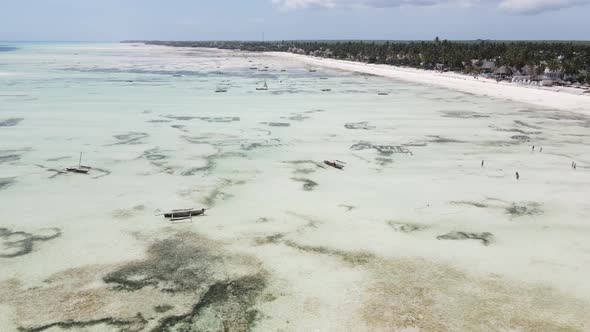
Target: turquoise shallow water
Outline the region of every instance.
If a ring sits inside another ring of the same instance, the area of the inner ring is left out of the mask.
[[[0,43],[6,49],[0,53],[0,326],[5,330],[73,327],[99,331],[128,329],[219,330],[228,325],[230,330],[339,331],[381,331],[412,327],[427,330],[494,330],[497,326],[536,330],[544,324],[583,331],[587,306],[583,295],[590,295],[587,283],[588,236],[587,165],[588,117],[357,73],[311,68],[292,60],[260,54],[200,49],[180,49],[128,44],[72,43]],[[209,208],[206,216],[184,224],[171,224],[159,214],[172,208]],[[93,167],[88,175],[64,174],[63,168],[77,164],[80,151],[85,165]],[[345,161],[344,171],[326,167],[324,159]],[[574,177],[570,164],[574,159],[581,165]],[[255,90],[267,82],[269,91]]]

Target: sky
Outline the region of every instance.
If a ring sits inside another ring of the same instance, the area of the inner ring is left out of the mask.
[[[0,41],[103,41],[138,40],[261,40],[264,32],[265,40],[313,39],[334,40],[338,39],[409,40],[430,40],[439,35],[440,39],[459,40],[488,39],[515,40],[590,40],[590,0],[0,0]]]

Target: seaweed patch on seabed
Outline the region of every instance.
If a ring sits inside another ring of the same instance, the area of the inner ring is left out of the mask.
[[[0,120],[0,127],[8,127],[15,126],[25,119],[23,118],[8,118],[10,119]]]
[[[383,258],[369,252],[357,251],[349,251],[323,246],[305,245],[286,239],[282,232],[260,239],[260,245],[273,244],[282,244],[304,253],[332,257],[352,266],[366,269],[370,274],[370,278],[364,281],[361,291],[361,306],[357,314],[350,318],[350,325],[355,326],[362,322],[366,330],[381,331],[415,330],[420,331],[475,331],[518,330],[528,331],[585,330],[586,318],[590,309],[589,302],[563,294],[545,285],[537,286],[509,281],[493,275],[482,277],[470,275],[451,266],[418,258]]]
[[[542,127],[534,125],[529,124],[519,120],[514,120],[514,123],[518,125],[534,129],[542,129]]]
[[[530,141],[530,137],[525,135],[514,135],[510,137],[512,138],[511,139],[515,140],[519,142],[528,142]]]
[[[240,180],[222,179],[220,184],[215,187],[206,195],[200,201],[207,206],[210,207],[214,206],[219,200],[224,200],[233,196],[223,191],[226,188],[237,185],[242,185],[246,183],[246,181]]]
[[[351,205],[344,204],[340,204],[337,206],[345,209],[346,209],[346,212],[349,212],[356,208],[355,206]]]
[[[369,125],[369,123],[365,121],[366,122],[347,123],[343,126],[347,129],[352,129],[371,130],[376,128],[376,126]]]
[[[326,169],[325,168],[322,164],[312,160],[297,160],[293,161],[285,161],[284,163],[295,165],[296,169],[295,168],[294,173],[301,174],[309,174],[315,172],[318,168],[322,169]]]
[[[476,113],[477,112],[465,111],[442,111],[443,114],[442,117],[455,118],[465,119],[474,118],[489,118],[490,116],[491,115]]]
[[[138,205],[128,209],[117,209],[113,211],[112,215],[114,218],[121,219],[127,219],[132,217],[139,213],[143,212],[145,210],[145,206],[143,205]]]
[[[61,235],[61,230],[58,228],[52,228],[42,229],[35,233],[35,234],[22,231],[13,231],[7,228],[0,228],[0,258],[13,258],[31,253],[34,248],[35,242],[45,242],[56,238]]]
[[[46,161],[52,162],[64,160],[68,159],[72,159],[71,158],[70,156],[65,156],[61,157],[57,157],[48,159]]]
[[[110,145],[110,146],[115,145],[129,145],[140,144],[144,143],[141,140],[150,136],[146,133],[140,132],[129,132],[125,134],[114,135],[113,137],[119,142],[111,144]]]
[[[301,121],[311,118],[298,113],[293,113],[295,114],[287,117],[281,117],[282,119],[286,119],[294,121]]]
[[[11,154],[7,155],[0,155],[0,164],[13,162],[16,161],[20,160],[20,155],[14,154]]]
[[[153,119],[151,120],[146,121],[149,123],[168,123],[172,122],[172,120],[160,119]]]
[[[487,208],[488,206],[487,204],[479,202],[467,201],[452,201],[449,203],[456,205],[466,205],[473,206],[479,208]]]
[[[276,122],[262,122],[259,124],[264,124],[273,127],[290,127],[291,125],[290,123]]]
[[[387,259],[375,258],[365,265],[372,273],[372,280],[366,282],[360,314],[368,330],[381,331],[415,330],[421,331],[583,331],[587,325],[587,313],[590,308],[587,302],[561,293],[549,287],[532,285],[506,280],[496,276],[472,276],[449,265],[416,258],[401,258]]]
[[[246,154],[238,152],[224,152],[222,153],[216,153],[205,157],[206,165],[201,167],[196,167],[187,169],[181,172],[181,176],[192,176],[199,173],[204,172],[211,172],[217,165],[218,160],[226,158],[247,158]]]
[[[312,180],[304,178],[291,178],[292,180],[303,183],[303,190],[308,191],[313,191],[318,184],[318,183]]]
[[[454,139],[444,138],[437,135],[429,135],[427,136],[432,138],[434,139],[430,139],[429,142],[438,143],[466,143],[463,141]]]
[[[459,231],[454,231],[443,235],[437,236],[437,239],[442,240],[467,240],[471,239],[476,240],[480,240],[484,246],[488,246],[492,242],[494,238],[493,234],[488,232],[478,233],[470,233]]]
[[[161,116],[168,119],[170,119],[182,121],[188,121],[196,119],[198,119],[198,117],[190,116],[180,116],[168,115],[164,115],[166,116]]]
[[[211,123],[223,123],[238,122],[241,120],[240,117],[200,117],[197,119]]]
[[[395,154],[399,153],[404,154],[408,154],[412,155],[412,152],[408,149],[402,146],[384,145],[375,145],[368,142],[360,142],[352,145],[349,149],[357,151],[367,149],[372,149],[377,150],[380,154],[387,155]]]
[[[121,331],[250,331],[261,317],[255,306],[265,298],[268,273],[260,267],[260,262],[250,256],[227,252],[220,244],[190,232],[181,232],[165,238],[157,239],[148,246],[145,259],[116,265],[88,266],[59,272],[46,280],[42,286],[26,289],[16,278],[0,284],[0,303],[13,307],[18,314],[16,321],[22,331],[42,331],[57,327],[65,328],[106,327]],[[103,283],[97,282],[97,278],[102,278]]]
[[[506,213],[513,217],[531,216],[543,214],[543,210],[541,208],[541,204],[534,202],[527,202],[525,203],[519,203],[521,204],[512,203],[512,205],[506,208]]]
[[[16,178],[0,178],[0,191],[5,189],[13,185],[16,181],[14,179]]]
[[[143,154],[138,158],[144,158],[150,161],[157,161],[165,159],[169,158],[168,157],[167,155],[162,154],[160,149],[158,148],[153,148],[143,152]]]
[[[111,171],[107,170],[107,169],[92,167],[91,170],[91,172],[98,172],[103,174],[97,175],[92,177],[92,179],[98,179],[107,176],[111,174]]]
[[[424,230],[425,229],[429,227],[426,225],[411,223],[405,223],[394,221],[390,221],[386,223],[391,227],[397,232],[407,233],[411,233]]]
[[[502,128],[499,128],[493,125],[490,125],[489,127],[496,131],[503,132],[514,132],[525,135],[541,134],[541,132],[539,131],[533,131],[535,132],[529,131],[525,131],[520,129],[514,128],[510,128],[506,129]]]

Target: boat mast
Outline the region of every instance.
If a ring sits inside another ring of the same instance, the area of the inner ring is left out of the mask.
[[[82,152],[80,152],[79,163],[79,169],[81,166]]]

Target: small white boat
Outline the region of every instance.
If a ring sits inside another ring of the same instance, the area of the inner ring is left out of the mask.
[[[257,87],[256,90],[263,91],[268,90],[268,86],[266,81],[265,80],[263,87]]]

